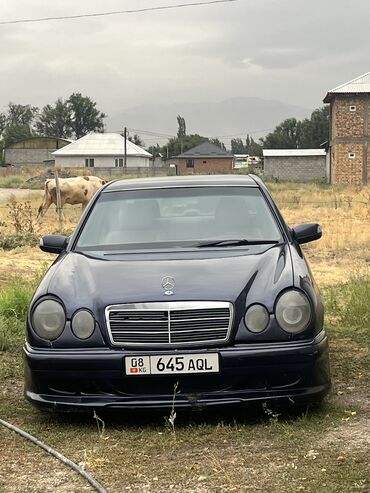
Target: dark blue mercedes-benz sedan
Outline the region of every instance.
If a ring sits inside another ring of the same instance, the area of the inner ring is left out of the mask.
[[[255,176],[222,176],[218,175],[114,181],[101,188],[91,201],[72,236],[46,236],[41,240],[40,249],[59,255],[34,294],[29,311],[25,347],[25,396],[39,408],[56,410],[162,408],[196,406],[244,403],[250,401],[273,401],[299,403],[322,399],[330,388],[327,336],[323,327],[323,305],[321,297],[299,244],[319,239],[322,232],[318,224],[308,224],[289,229],[263,182]]]

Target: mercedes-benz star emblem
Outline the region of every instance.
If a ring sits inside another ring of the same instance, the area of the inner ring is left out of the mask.
[[[173,290],[175,286],[175,282],[174,278],[169,276],[166,276],[162,278],[161,283],[162,286],[165,291],[164,294],[167,295],[171,295],[173,294]]]

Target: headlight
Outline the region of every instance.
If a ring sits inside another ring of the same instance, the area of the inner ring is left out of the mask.
[[[287,332],[294,334],[305,330],[311,318],[311,308],[310,303],[306,295],[299,291],[294,290],[290,290],[283,293],[279,298],[276,305],[275,312],[276,319],[280,327]]]
[[[94,318],[91,313],[87,310],[81,309],[73,315],[71,324],[73,333],[80,339],[88,339],[93,334],[95,326],[95,322]]]
[[[246,327],[253,333],[259,333],[263,331],[267,328],[270,318],[267,310],[264,306],[257,304],[253,304],[255,305],[250,306],[246,312],[244,319]]]
[[[57,339],[64,330],[66,318],[63,306],[58,301],[51,299],[47,299],[40,302],[33,311],[32,316],[32,326],[38,336],[45,339],[52,340]]]

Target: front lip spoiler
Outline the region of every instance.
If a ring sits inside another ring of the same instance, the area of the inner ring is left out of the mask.
[[[66,400],[64,396],[61,400],[53,396],[42,395],[31,392],[25,392],[26,398],[40,409],[47,410],[79,412],[90,411],[92,408],[109,411],[120,410],[129,410],[162,409],[166,410],[174,408],[191,409],[201,409],[207,407],[230,406],[243,404],[269,401],[294,404],[306,403],[311,400],[321,400],[329,391],[332,385],[329,383],[313,387],[286,391],[263,391],[247,392],[243,391],[226,393],[216,398],[210,395],[204,394],[198,397],[198,395],[177,397],[174,403],[173,398],[159,399],[154,396],[146,396],[142,399],[133,398],[128,400],[113,396],[109,396],[109,401],[99,396],[69,398]]]

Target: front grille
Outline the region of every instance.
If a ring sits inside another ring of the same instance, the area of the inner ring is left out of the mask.
[[[146,303],[115,305],[106,307],[106,320],[111,344],[119,346],[149,346],[154,347],[194,345],[200,343],[204,345],[224,342],[228,340],[233,317],[232,303],[223,302],[160,302],[158,303]]]

